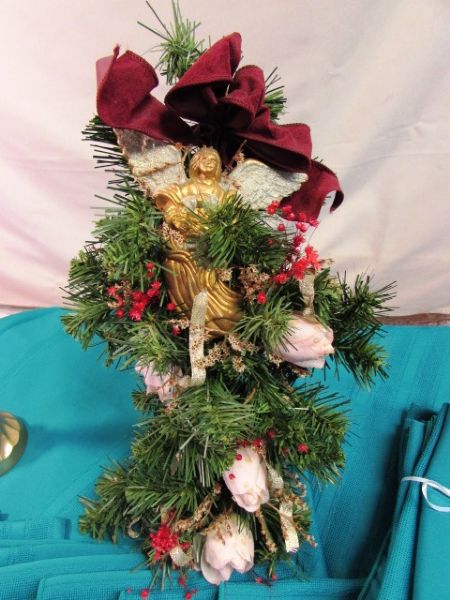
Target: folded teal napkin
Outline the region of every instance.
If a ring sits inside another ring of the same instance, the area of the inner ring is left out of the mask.
[[[281,581],[270,587],[246,583],[225,583],[220,586],[219,596],[219,600],[248,600],[255,597],[259,600],[316,600],[356,600],[362,584],[362,580],[316,579],[302,582],[293,580]]]
[[[80,556],[86,556],[108,554],[126,554],[130,552],[130,548],[124,545],[106,543],[84,542],[74,542],[70,540],[49,542],[40,541],[29,543],[17,544],[16,540],[10,541],[9,545],[0,543],[0,567],[23,563],[27,563],[57,558],[74,558]]]
[[[0,521],[0,546],[3,539],[12,540],[34,540],[65,539],[70,537],[70,522],[68,519],[56,518],[41,519],[37,518],[35,519],[17,520],[17,521],[6,519]]]
[[[436,511],[427,504],[421,493],[421,489],[417,482],[402,479],[410,476],[438,480],[442,477],[450,478],[450,405],[444,404],[437,415],[424,414],[424,410],[416,406],[412,407],[405,422],[403,439],[404,445],[400,454],[401,462],[398,480],[399,486],[396,505],[391,529],[385,538],[378,556],[362,590],[359,600],[441,600],[450,597],[450,582],[448,578],[450,571],[450,515]]]
[[[346,462],[341,479],[336,486],[312,485],[314,514],[322,545],[326,573],[309,572],[311,576],[342,578],[366,577],[370,571],[391,522],[396,504],[398,488],[398,450],[405,416],[411,404],[419,405],[422,410],[437,412],[450,396],[450,327],[386,327],[387,335],[383,341],[389,356],[389,380],[377,380],[371,390],[360,389],[349,374],[341,372],[339,379],[334,379],[329,372],[314,374],[319,381],[324,375],[331,391],[351,400],[349,407],[350,427],[345,448]]]
[[[104,572],[104,577],[108,577],[108,572],[118,570],[127,570],[129,582],[133,580],[133,571],[142,561],[142,556],[138,552],[130,554],[110,554],[72,557],[41,560],[29,563],[18,564],[0,568],[0,600],[35,600],[41,578],[57,575],[76,573],[89,573],[99,571]]]
[[[426,600],[450,598],[450,513],[438,511],[428,505],[422,496],[420,502],[420,513],[417,531],[417,547],[412,587],[414,600]],[[447,407],[445,422],[442,428],[439,441],[431,458],[426,473],[426,478],[450,488],[450,408]],[[430,501],[437,505],[450,507],[450,499],[436,491],[430,490],[428,496]],[[419,484],[411,482],[407,484],[411,487]]]
[[[123,597],[130,600],[137,596],[141,600],[139,595],[140,591],[149,587],[151,580],[151,574],[147,571],[143,570],[133,573],[117,570],[106,573],[102,572],[85,574],[58,576],[44,578],[41,582],[35,600],[116,600]],[[189,588],[194,587],[198,588],[198,594],[194,596],[192,600],[215,600],[218,596],[218,587],[207,584],[203,578],[194,573],[188,576]],[[152,591],[149,600],[159,599],[184,600],[184,590],[177,584],[177,575],[175,572],[172,587],[169,583],[163,592],[156,585]]]

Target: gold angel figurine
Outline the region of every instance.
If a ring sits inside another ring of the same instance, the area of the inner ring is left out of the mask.
[[[199,267],[194,260],[190,251],[186,249],[182,241],[177,241],[177,236],[171,236],[169,243],[170,250],[165,263],[166,270],[165,277],[171,300],[186,313],[190,314],[195,296],[203,290],[208,291],[208,305],[206,315],[206,327],[212,334],[222,334],[234,327],[241,315],[239,306],[241,298],[240,294],[234,291],[219,279],[217,270]],[[205,215],[203,208],[205,204],[220,205],[236,192],[226,192],[220,184],[222,174],[220,157],[216,151],[210,148],[202,148],[192,158],[189,169],[189,179],[183,184],[174,183],[156,190],[152,199],[163,213],[166,224],[184,236],[196,233],[201,225],[195,215]]]
[[[289,173],[275,170],[256,160],[243,160],[228,176],[222,177],[221,160],[217,151],[211,148],[201,148],[192,157],[189,168],[189,178],[185,175],[181,151],[178,146],[154,140],[138,132],[116,128],[117,138],[134,176],[142,188],[164,214],[164,221],[170,229],[169,242],[169,251],[165,264],[165,277],[171,300],[189,316],[191,312],[194,299],[202,290],[208,291],[208,304],[205,324],[208,332],[214,335],[224,334],[232,329],[241,317],[240,302],[242,296],[221,280],[217,270],[203,268],[196,263],[184,240],[205,226],[197,216],[206,217],[205,206],[219,206],[239,191],[240,196],[255,208],[265,208],[272,200],[281,199],[297,190],[308,177],[302,173]]]

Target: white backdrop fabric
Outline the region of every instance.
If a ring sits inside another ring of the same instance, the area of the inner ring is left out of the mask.
[[[226,0],[181,0],[184,15],[202,22],[199,32],[213,41],[235,30],[243,35],[244,64],[258,64],[268,73],[277,64],[286,88],[289,106],[282,122],[306,122],[312,129],[313,153],[339,174],[346,198],[340,209],[324,220],[312,239],[322,256],[332,256],[339,271],[346,269],[350,279],[358,272],[374,273],[377,284],[398,280],[397,314],[431,311],[450,312],[449,245],[450,87],[450,0]],[[80,131],[95,111],[95,60],[110,53],[117,42],[156,63],[157,54],[151,51],[157,39],[136,23],[137,19],[155,27],[156,22],[143,0],[0,0],[1,56],[0,208],[0,304],[24,307],[60,305],[69,262],[90,236],[98,202],[93,195],[104,193],[105,176],[94,168],[89,145],[81,140]],[[150,0],[165,21],[171,21],[169,0]],[[160,86],[159,98],[163,97],[165,86]]]

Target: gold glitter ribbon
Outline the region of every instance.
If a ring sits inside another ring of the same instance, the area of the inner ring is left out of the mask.
[[[185,531],[194,530],[198,530],[204,523],[204,519],[209,515],[213,502],[213,497],[216,497],[220,495],[222,489],[220,484],[216,483],[213,488],[212,494],[205,497],[199,505],[191,518],[180,520],[176,522],[173,528],[177,533],[181,533]],[[170,556],[175,564],[179,567],[184,567],[193,561],[193,552],[191,546],[186,553],[179,544],[169,552]]]
[[[141,520],[139,516],[132,521],[131,521],[127,528],[127,535],[132,539],[137,539],[141,536],[141,531],[135,531],[134,526]]]
[[[268,470],[269,485],[274,491],[279,493],[283,491],[284,483],[282,476],[278,474],[278,472],[270,465],[266,462],[267,472]]]
[[[273,553],[277,553],[277,547],[270,532],[265,518],[261,510],[259,508],[255,513],[255,514],[260,524],[261,529],[264,540],[269,552]]]
[[[303,298],[305,305],[302,316],[309,317],[315,321],[314,300],[315,295],[314,282],[317,273],[312,269],[307,269],[302,280],[299,281],[299,288]],[[320,261],[321,269],[329,268],[333,263],[333,259],[324,259]]]
[[[299,281],[299,288],[303,298],[305,305],[303,312],[303,316],[307,317],[308,316],[313,317],[315,313],[314,312],[314,296],[315,292],[314,287],[314,282],[316,274],[313,270],[307,270],[304,275],[303,279]]]
[[[283,535],[287,552],[293,552],[298,550],[299,544],[298,535],[294,525],[293,514],[293,502],[290,500],[283,499],[280,503],[279,513]]]
[[[196,295],[193,301],[190,324],[189,341],[189,349],[191,365],[191,386],[198,386],[204,383],[206,376],[206,369],[204,365],[204,350],[206,313],[208,304],[208,294],[207,290],[203,290]]]
[[[189,328],[189,351],[191,367],[191,377],[186,376],[179,379],[178,384],[181,388],[187,388],[202,385],[206,378],[206,371],[204,353],[205,329],[206,314],[208,303],[208,294],[207,290],[203,290],[194,297]]]
[[[213,502],[213,497],[218,497],[221,493],[222,488],[220,483],[215,483],[212,491],[212,495],[207,495],[198,506],[192,517],[177,521],[174,528],[179,533],[201,527],[205,518],[210,512]]]
[[[178,545],[171,550],[169,554],[174,564],[179,567],[183,567],[188,565],[192,561],[193,557],[191,548],[186,552],[182,549],[180,545]]]
[[[299,544],[298,535],[294,524],[293,513],[293,502],[287,497],[283,495],[284,483],[282,476],[270,465],[266,463],[268,474],[269,484],[271,488],[280,499],[280,504],[279,508],[280,520],[287,553],[288,552],[293,552],[299,549]]]

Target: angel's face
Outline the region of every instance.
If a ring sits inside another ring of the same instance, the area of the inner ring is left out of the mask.
[[[210,152],[204,152],[199,158],[198,167],[200,172],[206,175],[212,174],[216,172],[218,164],[217,158],[214,153]]]

